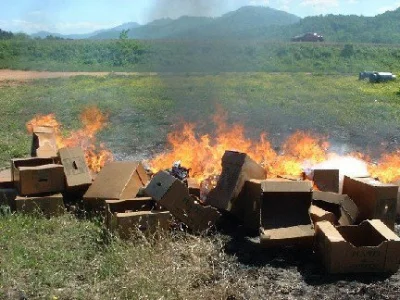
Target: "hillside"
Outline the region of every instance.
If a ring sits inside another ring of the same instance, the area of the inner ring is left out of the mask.
[[[142,39],[186,38],[197,38],[226,37],[233,36],[239,32],[244,32],[276,25],[290,25],[298,22],[300,18],[294,15],[281,11],[266,7],[256,6],[246,6],[217,18],[197,17],[184,16],[175,20],[167,19],[157,20],[146,25],[136,28],[132,28],[129,33],[129,38]],[[94,39],[99,39],[118,38],[118,33],[103,32],[92,37]]]

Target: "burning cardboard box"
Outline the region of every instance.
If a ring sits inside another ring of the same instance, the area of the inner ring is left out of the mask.
[[[43,126],[37,126],[33,128],[32,141],[31,156],[44,158],[55,157],[57,156],[57,148],[55,132],[53,127]]]
[[[252,179],[259,179],[261,180],[266,178],[266,172],[263,168],[244,153],[242,153],[231,151],[226,151],[222,159],[222,172],[215,188],[211,190],[207,198],[207,203],[217,208],[231,211],[233,204],[237,199],[246,181]]]
[[[172,221],[172,217],[170,213],[166,211],[154,211],[154,200],[148,197],[146,198],[138,198],[126,200],[106,200],[106,215],[105,222],[106,226],[110,232],[117,234],[122,238],[128,238],[136,230],[140,230],[147,233],[153,233],[158,229],[168,229]]]
[[[260,238],[261,244],[267,247],[278,246],[300,246],[311,247],[314,235],[314,230],[312,222],[309,215],[309,210],[312,198],[312,184],[308,181],[299,182],[282,180],[266,180],[261,183],[262,192],[261,205],[261,219]]]
[[[52,217],[59,216],[63,214],[65,209],[63,200],[63,196],[60,194],[56,194],[52,195],[35,197],[22,197],[18,196],[15,200],[15,207],[17,212],[29,214],[36,214],[34,213],[42,214],[47,217]]]
[[[359,225],[342,226],[336,227],[329,222],[325,221],[316,223],[316,249],[326,269],[330,273],[346,273],[369,272],[380,272],[395,273],[399,268],[400,238],[392,231],[380,220],[375,219],[364,221]]]
[[[346,195],[329,192],[315,191],[313,193],[313,203],[312,208],[314,208],[309,212],[314,222],[325,220],[331,221],[336,220],[333,224],[344,225],[351,225],[356,223],[359,213],[357,205]],[[321,219],[322,209],[326,213],[322,214],[328,219]],[[313,207],[317,207],[321,210],[317,210]],[[333,214],[334,218],[329,214]]]
[[[19,195],[35,195],[45,193],[57,193],[63,191],[65,187],[64,180],[64,168],[60,165],[51,163],[47,164],[43,164],[46,162],[51,162],[44,159],[25,159],[21,160],[12,160],[12,172],[14,184],[18,191]]]
[[[309,179],[313,181],[315,186],[321,191],[332,192],[338,193],[339,191],[339,170],[337,169],[321,169],[315,168],[308,171],[310,172],[305,172],[306,178]]]
[[[92,178],[89,170],[86,163],[84,153],[82,149],[78,147],[73,148],[63,148],[59,150],[59,154],[61,162],[64,167],[65,176],[66,182],[66,186],[67,190],[75,191],[78,190],[84,190],[88,188],[92,183]]]
[[[186,224],[189,228],[195,232],[205,231],[214,225],[220,217],[220,213],[214,208],[210,206],[204,206],[200,204],[194,196],[189,195],[188,188],[179,180],[165,172],[161,171],[156,174],[145,189],[146,194],[150,196],[157,201],[157,203],[169,210],[174,217]]]
[[[369,219],[381,219],[388,227],[393,229],[395,221],[397,208],[397,202],[398,186],[391,184],[385,184],[371,178],[351,178],[345,175],[343,186],[343,194],[347,194],[354,202],[357,206],[360,212],[358,221]]]
[[[136,197],[140,189],[146,185],[149,179],[147,174],[143,166],[140,162],[110,162],[100,171],[92,185],[88,189],[83,198],[89,208],[101,208],[104,206],[105,200],[113,200],[128,199]]]

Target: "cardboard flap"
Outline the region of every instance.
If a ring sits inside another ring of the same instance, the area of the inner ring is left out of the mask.
[[[161,171],[154,175],[154,176],[145,189],[145,193],[157,201],[160,201],[176,180],[177,179],[164,171]]]
[[[86,163],[85,156],[83,150],[79,147],[72,148],[63,148],[59,150],[59,155],[61,159],[62,164],[64,167],[67,185],[68,187],[72,187],[84,185],[91,185],[92,181],[91,175]]]
[[[359,214],[359,210],[356,204],[346,195],[344,195],[343,201],[341,204],[341,215],[339,219],[339,225],[350,225],[355,224]]]
[[[222,164],[229,164],[236,165],[240,167],[243,165],[246,159],[247,155],[244,153],[233,151],[225,151],[225,152],[222,158]]]
[[[148,210],[152,209],[154,205],[153,200],[151,197],[144,197],[142,198],[137,198],[121,200],[105,200],[106,204],[107,210],[108,211],[112,213],[124,213],[127,211]]]
[[[265,192],[283,192],[287,193],[294,192],[294,193],[301,192],[311,192],[312,188],[312,183],[309,181],[286,181],[276,180],[272,180],[270,181],[264,181],[261,183],[261,187],[264,193]]]
[[[373,226],[386,240],[393,241],[400,241],[400,238],[389,228],[380,220],[376,219],[372,220],[368,220],[367,222]]]
[[[344,238],[335,227],[331,222],[327,221],[320,221],[322,222],[317,222],[316,225],[317,231],[323,232],[324,235],[332,242],[345,242],[345,240]]]
[[[314,191],[313,192],[313,200],[319,201],[323,201],[328,203],[340,205],[343,202],[346,195],[344,195],[332,192]]]

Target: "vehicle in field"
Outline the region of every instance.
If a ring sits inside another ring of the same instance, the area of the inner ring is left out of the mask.
[[[386,72],[368,71],[364,71],[359,73],[359,80],[369,79],[370,82],[374,83],[385,82],[389,81],[396,80],[397,76],[393,74],[390,72]]]
[[[313,33],[309,32],[302,35],[299,35],[292,38],[291,41],[296,42],[322,42],[324,41],[324,37],[323,36],[316,33]]]

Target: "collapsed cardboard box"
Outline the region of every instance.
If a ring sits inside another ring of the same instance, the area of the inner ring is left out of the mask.
[[[188,188],[179,180],[165,172],[161,171],[156,174],[149,183],[145,190],[146,194],[150,196],[158,202],[163,207],[169,210],[174,217],[186,224],[189,228],[195,232],[200,232],[208,229],[214,225],[220,217],[220,213],[214,208],[210,206],[204,206],[200,204],[194,196],[189,195]]]
[[[263,168],[244,153],[230,151],[226,151],[222,159],[222,172],[215,188],[211,190],[207,197],[207,203],[217,208],[231,211],[233,205],[247,180],[254,179],[266,179],[266,172]]]
[[[321,169],[315,168],[310,170],[310,171],[306,173],[306,178],[307,178],[313,181],[315,185],[320,191],[333,192],[338,193],[339,191],[339,170],[337,169]]]
[[[110,162],[103,168],[85,194],[83,198],[88,208],[92,208],[99,209],[103,207],[105,203],[105,200],[111,200],[128,199],[136,197],[139,190],[146,185],[149,179],[147,174],[143,166],[140,162]]]
[[[331,212],[323,209],[317,206],[313,205],[311,205],[309,212],[311,218],[314,224],[314,225],[318,222],[323,221],[327,221],[332,223],[333,224],[337,224],[338,221],[334,213]]]
[[[78,147],[72,148],[63,148],[59,150],[59,154],[61,162],[64,167],[65,176],[66,182],[66,186],[67,190],[75,191],[80,190],[85,190],[90,186],[92,182],[92,178],[89,170],[87,166],[84,153],[82,149]]]
[[[344,225],[351,225],[356,223],[359,213],[358,207],[357,206],[348,195],[339,194],[331,192],[313,191],[313,206],[318,207],[323,210],[327,212],[332,213],[337,221],[333,224]],[[314,222],[314,223],[323,219],[318,220],[318,216]],[[330,221],[334,220],[329,216],[328,216]],[[313,218],[313,215],[310,216]],[[321,211],[318,212],[321,213]]]
[[[33,128],[32,141],[31,156],[44,158],[55,157],[57,156],[57,146],[55,132],[53,127],[43,126],[37,126]]]
[[[49,164],[45,165],[31,167],[18,167],[17,172],[14,173],[14,184],[18,191],[19,195],[27,196],[30,195],[36,195],[46,193],[56,193],[61,192],[65,189],[64,180],[64,170],[63,166],[55,164]]]
[[[316,223],[316,250],[321,258],[326,269],[330,273],[345,273],[368,272],[384,272],[393,273],[397,271],[399,266],[400,238],[392,231],[380,220],[375,219],[364,221],[359,225],[342,226],[336,227],[329,222],[325,221]]]
[[[310,181],[304,181],[266,180],[261,182],[262,195],[261,202],[261,218],[260,239],[261,245],[268,247],[275,246],[298,246],[311,247],[313,242],[314,232],[313,224],[310,218],[309,213],[312,197],[312,185]]]
[[[18,196],[15,200],[15,207],[17,212],[29,214],[36,214],[34,213],[42,214],[47,217],[59,216],[63,214],[65,210],[62,194],[54,194],[52,195],[41,196],[35,197],[22,197]]]
[[[140,198],[125,200],[106,200],[106,212],[105,225],[112,233],[117,234],[122,238],[127,238],[136,230],[140,230],[147,233],[152,233],[159,229],[168,229],[172,220],[171,214],[167,211],[154,211],[154,201],[148,197],[146,198]]]
[[[371,178],[351,178],[345,175],[343,186],[343,194],[347,194],[354,202],[358,207],[360,213],[359,214],[358,221],[369,219],[380,219],[389,227],[393,229],[395,221],[397,208],[397,202],[398,186],[391,184],[385,184]]]

